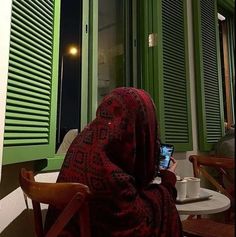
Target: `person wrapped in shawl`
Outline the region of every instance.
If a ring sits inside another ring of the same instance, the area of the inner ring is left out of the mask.
[[[90,204],[90,209],[91,229],[93,237],[174,237],[183,236],[181,222],[175,206],[176,191],[175,187],[176,177],[173,171],[176,165],[175,160],[172,159],[175,164],[167,170],[161,170],[162,181],[161,184],[152,183],[156,173],[156,167],[158,162],[160,142],[154,104],[149,94],[143,90],[129,87],[124,88],[117,88],[104,98],[97,110],[96,117],[74,140],[69,148],[58,177],[58,182],[78,182],[88,185],[92,193]],[[78,227],[76,225],[76,220],[72,220],[68,226],[68,230],[71,236],[79,236]],[[49,225],[57,211],[49,208],[45,225]]]

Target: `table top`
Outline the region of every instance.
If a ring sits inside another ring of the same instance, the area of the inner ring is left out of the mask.
[[[203,191],[208,193],[212,195],[209,199],[202,201],[195,202],[182,204],[176,204],[176,207],[180,215],[195,215],[210,214],[222,212],[226,210],[230,207],[230,199],[224,195],[218,192],[209,189],[201,188]]]

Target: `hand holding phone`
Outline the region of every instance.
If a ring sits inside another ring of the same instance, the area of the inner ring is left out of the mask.
[[[159,169],[168,169],[170,164],[171,158],[174,151],[174,146],[170,144],[161,144],[160,149],[160,154]]]

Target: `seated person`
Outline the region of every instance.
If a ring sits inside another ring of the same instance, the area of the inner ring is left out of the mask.
[[[226,130],[226,134],[216,143],[214,151],[214,155],[215,155],[218,157],[225,157],[235,159],[235,129],[233,124],[231,127]],[[229,172],[234,181],[235,175],[235,170],[229,170]],[[224,186],[227,188],[229,187],[229,184],[226,179],[223,179]]]
[[[235,129],[233,124],[230,128],[226,129],[226,134],[221,138],[219,140],[215,145],[214,148],[214,153],[216,156],[232,158],[234,159],[235,157]]]
[[[79,182],[88,185],[92,193],[89,205],[90,209],[91,229],[93,237],[154,237],[158,236],[167,237],[178,237],[183,236],[181,222],[175,205],[176,193],[175,185],[176,181],[176,177],[174,172],[177,164],[173,157],[170,168],[160,171],[162,178],[161,184],[152,183],[155,177],[156,165],[159,160],[160,141],[155,106],[150,96],[145,91],[133,88],[117,88],[104,98],[97,110],[96,117],[74,140],[70,146],[59,174],[57,182]],[[66,229],[69,236],[79,236],[76,217],[71,220]],[[46,223],[46,229],[54,221],[59,212],[50,206],[47,214]]]

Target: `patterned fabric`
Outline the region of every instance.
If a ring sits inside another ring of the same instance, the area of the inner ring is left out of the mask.
[[[164,237],[177,237],[182,236],[182,228],[178,213],[175,206],[176,191],[174,187],[176,180],[175,175],[169,171],[162,171],[162,184],[157,184],[151,183],[155,175],[156,166],[160,143],[156,119],[154,103],[151,98],[145,91],[133,88],[117,88],[104,98],[97,110],[96,118],[75,138],[68,151],[58,178],[58,182],[80,182],[88,185],[92,193],[92,197],[90,203],[90,212],[92,235],[94,237],[155,237],[159,236]],[[67,227],[72,236],[79,236],[74,219]],[[51,222],[56,212],[50,207],[47,217],[46,225]]]

